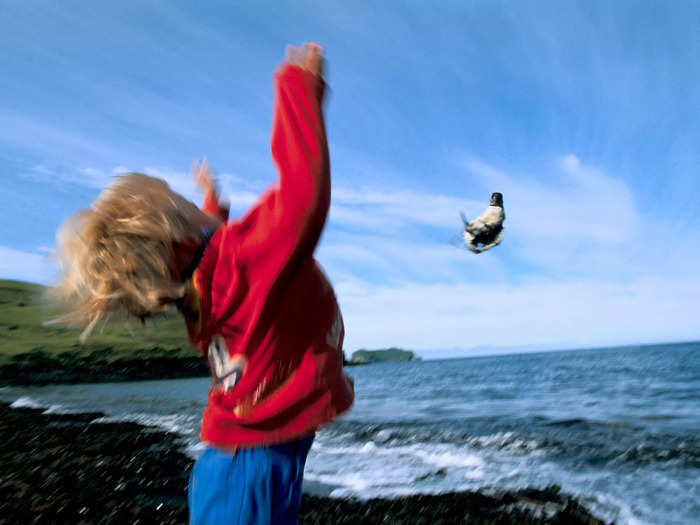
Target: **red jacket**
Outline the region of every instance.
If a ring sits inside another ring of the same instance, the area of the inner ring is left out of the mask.
[[[188,324],[190,338],[209,358],[213,381],[202,423],[201,440],[216,446],[234,448],[284,442],[310,433],[350,407],[354,397],[352,385],[342,370],[343,321],[332,287],[312,255],[323,229],[330,203],[330,177],[329,158],[322,109],[324,81],[296,66],[286,64],[276,73],[274,118],[271,138],[272,154],[281,177],[241,219],[223,224],[213,236],[194,275],[195,287],[199,293],[200,319],[196,326]],[[203,209],[226,220],[225,211],[210,194]]]

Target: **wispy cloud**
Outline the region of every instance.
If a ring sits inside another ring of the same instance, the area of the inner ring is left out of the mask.
[[[556,272],[597,271],[602,263],[625,262],[616,252],[623,251],[638,242],[646,224],[636,205],[633,193],[626,183],[600,169],[583,164],[575,155],[569,154],[560,158],[553,175],[507,174],[494,167],[474,159],[465,162],[465,169],[485,186],[504,193],[506,215],[507,241],[515,246],[516,254],[524,260],[541,268]]]
[[[381,230],[388,231],[412,225],[430,226],[449,229],[460,228],[459,211],[463,210],[469,214],[482,211],[487,203],[459,197],[437,193],[419,192],[408,189],[388,191],[366,186],[360,189],[340,187],[333,190],[333,206],[331,218],[337,224],[365,228],[369,231]]]
[[[331,276],[349,274],[375,283],[426,282],[448,282],[471,281],[478,278],[491,279],[502,277],[505,270],[502,262],[493,257],[475,257],[459,245],[450,244],[448,234],[434,239],[424,239],[372,233],[349,234],[329,232],[325,234],[317,254],[318,259],[331,271]]]
[[[354,234],[329,233],[318,256],[330,268],[346,317],[348,349],[371,346],[403,345],[428,351],[438,349],[461,349],[479,346],[516,347],[531,345],[562,347],[616,344],[700,337],[692,315],[700,301],[700,272],[693,263],[700,255],[700,239],[670,230],[663,222],[639,211],[632,189],[620,179],[569,154],[560,157],[547,177],[507,173],[473,158],[465,164],[465,172],[487,188],[504,192],[507,212],[505,246],[478,258],[436,241],[435,232],[405,235],[411,225],[430,225],[446,235],[451,224],[449,214],[461,208],[480,209],[484,204],[456,197],[408,192],[383,193],[371,189],[336,191],[335,201],[351,218],[330,214],[345,226],[355,226]],[[660,251],[658,244],[643,241],[648,237],[662,239],[667,250]],[[398,228],[371,227],[382,221]],[[426,208],[438,211],[433,215],[415,211]],[[505,247],[509,260],[502,258]]]
[[[55,263],[49,255],[50,251],[45,247],[39,247],[38,249],[41,253],[23,251],[0,245],[0,278],[48,284],[54,280],[57,276],[57,267]]]
[[[700,284],[670,277],[647,277],[627,283],[618,283],[589,279],[557,281],[535,280],[520,284],[485,284],[473,283],[424,285],[412,283],[394,286],[374,286],[358,280],[340,281],[336,285],[346,324],[346,349],[350,351],[362,347],[378,348],[397,345],[417,349],[429,356],[431,351],[453,349],[455,355],[462,350],[482,346],[517,348],[530,345],[558,348],[634,343],[652,341],[695,339],[700,336],[695,317],[700,298]]]
[[[630,188],[621,180],[605,173],[601,170],[584,164],[573,153],[559,158],[559,179],[548,183],[544,182],[538,177],[527,174],[510,175],[477,160],[470,160],[466,165],[469,171],[478,177],[483,184],[503,192],[506,198],[510,230],[532,239],[558,240],[612,244],[633,240],[638,233],[641,222]]]
[[[137,168],[122,166],[117,166],[108,170],[92,167],[75,168],[67,167],[51,167],[44,165],[36,165],[23,174],[38,181],[55,184],[63,184],[67,183],[102,190],[111,184],[116,177],[131,172],[138,172],[166,180],[172,189],[194,202],[199,202],[202,198],[201,192],[197,189],[193,176],[188,172],[160,167],[148,167]],[[244,181],[241,177],[228,173],[217,174],[217,178],[222,187],[222,194],[234,210],[242,211],[255,202],[260,193],[247,189],[253,186],[257,186],[256,182]]]

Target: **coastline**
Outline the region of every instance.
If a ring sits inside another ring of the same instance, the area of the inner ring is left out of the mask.
[[[169,356],[163,349],[156,347],[133,352],[135,356],[131,358],[124,357],[112,360],[108,359],[109,349],[86,354],[65,352],[55,356],[41,350],[36,350],[12,356],[7,364],[0,364],[0,386],[40,386],[52,384],[67,384],[134,381],[199,377],[209,377],[210,373],[205,359],[200,356],[187,357],[177,356]]]
[[[102,413],[57,414],[34,408],[11,408],[8,403],[0,402],[0,438],[4,445],[0,450],[0,523],[113,523],[118,521],[168,524],[187,523],[186,487],[192,460],[180,451],[181,442],[177,435],[130,422],[99,422]],[[560,492],[558,488],[510,490],[490,489],[433,495],[416,495],[392,499],[357,500],[332,498],[308,493],[312,486],[305,487],[299,524],[410,523],[580,523],[593,524],[604,523],[588,512],[579,501]]]

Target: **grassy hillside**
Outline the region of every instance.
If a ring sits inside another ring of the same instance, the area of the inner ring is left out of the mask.
[[[46,377],[38,382],[53,382],[52,375],[59,381],[77,380],[121,379],[156,377],[156,373],[168,373],[163,367],[171,369],[174,376],[206,374],[206,367],[199,366],[198,362],[203,361],[195,349],[189,345],[183,321],[177,314],[164,318],[150,321],[143,327],[135,323],[130,330],[121,323],[113,323],[97,329],[83,345],[78,342],[80,330],[44,323],[57,314],[49,310],[44,299],[46,288],[39,285],[14,281],[0,280],[0,382],[32,382],[23,380],[15,381],[17,375],[25,376],[33,372],[35,377]],[[187,369],[178,371],[177,362],[183,363]],[[70,372],[77,368],[80,373],[76,376]],[[155,368],[151,372],[145,368]]]

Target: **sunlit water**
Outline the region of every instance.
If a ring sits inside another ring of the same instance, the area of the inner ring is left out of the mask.
[[[307,463],[305,478],[334,496],[374,497],[492,487],[544,486],[555,483],[582,499],[597,515],[623,523],[695,523],[700,514],[700,344],[639,347],[372,365],[348,369],[355,380],[356,404],[347,415],[318,433]],[[181,434],[185,450],[194,457],[201,451],[197,432],[209,383],[207,379],[178,380],[0,389],[0,398],[26,405],[38,405],[54,411],[102,411],[111,419],[127,419],[159,426]]]

